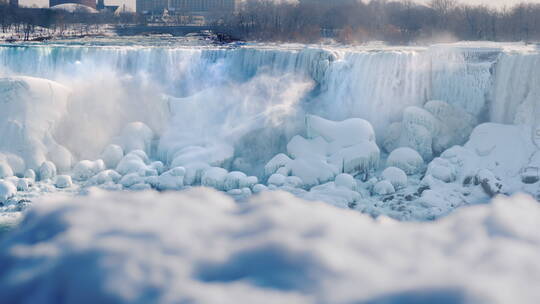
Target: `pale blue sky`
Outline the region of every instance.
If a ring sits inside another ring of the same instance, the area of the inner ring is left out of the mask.
[[[462,2],[470,4],[485,4],[490,5],[501,6],[508,5],[508,6],[524,1],[518,0],[461,0]],[[49,0],[19,0],[21,5],[30,6],[34,5],[41,6],[48,6]],[[135,7],[135,0],[105,0],[107,4],[125,4],[131,7]],[[540,0],[525,0],[528,2],[540,3]],[[430,0],[419,0],[419,2],[426,2]]]

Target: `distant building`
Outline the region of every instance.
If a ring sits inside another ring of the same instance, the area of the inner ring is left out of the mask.
[[[168,0],[137,0],[136,3],[136,9],[137,13],[146,14],[157,14],[155,13],[161,14],[164,10],[168,8]]]
[[[96,9],[96,0],[49,0],[49,7],[52,7],[57,5],[66,4],[78,4],[83,5]]]
[[[165,9],[174,14],[191,15],[206,15],[214,12],[225,13],[232,13],[235,9],[237,0],[137,0],[136,5],[136,9],[138,13],[146,14],[153,13],[162,13]]]

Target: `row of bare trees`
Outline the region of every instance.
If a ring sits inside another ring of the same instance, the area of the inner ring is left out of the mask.
[[[524,3],[502,8],[466,4],[466,1],[446,0],[433,0],[426,6],[411,0],[396,1],[374,0],[367,2],[348,0],[321,1],[317,0],[302,0],[298,2],[261,0],[248,0],[243,4],[235,15],[220,20],[237,37],[248,40],[265,40],[313,42],[325,37],[331,37],[343,42],[362,42],[372,40],[380,40],[392,43],[408,43],[424,40],[445,40],[449,39],[466,40],[522,41],[540,41],[540,4],[530,4]]]
[[[92,33],[98,33],[100,28],[105,25],[116,24],[130,24],[139,22],[140,18],[133,14],[124,14],[116,15],[112,13],[89,13],[85,11],[78,11],[70,12],[66,11],[36,8],[18,8],[7,5],[0,5],[0,31],[5,39],[21,40],[44,39],[56,36],[81,36],[88,35]]]

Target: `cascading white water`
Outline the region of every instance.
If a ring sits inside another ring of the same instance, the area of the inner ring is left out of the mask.
[[[290,132],[277,132],[271,136],[284,136],[283,143],[293,134],[301,132],[302,114],[306,112],[337,120],[355,117],[364,118],[373,124],[379,137],[392,122],[400,121],[403,110],[409,106],[421,106],[430,100],[437,99],[459,107],[483,121],[533,124],[536,117],[532,110],[540,101],[539,52],[525,47],[523,51],[506,51],[503,47],[443,46],[420,48],[387,49],[304,47],[295,46],[286,48],[259,46],[232,49],[204,47],[170,47],[86,46],[51,45],[47,46],[0,46],[0,75],[27,75],[55,80],[71,88],[74,96],[66,116],[59,124],[55,137],[79,158],[94,158],[127,122],[143,121],[159,134],[169,139],[195,141],[203,138],[224,139],[229,144],[242,144],[239,139],[256,130],[269,126]],[[191,143],[173,144],[163,144],[166,161],[180,147]],[[169,102],[178,99],[191,102],[192,108],[188,114],[185,102]],[[176,118],[171,118],[172,103],[177,113]],[[277,151],[267,151],[262,158],[268,157]]]

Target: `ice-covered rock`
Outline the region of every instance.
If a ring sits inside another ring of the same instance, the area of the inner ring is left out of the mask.
[[[89,180],[88,181],[88,185],[96,185],[111,184],[115,184],[119,182],[122,177],[119,173],[113,170],[105,170],[101,172],[100,172],[94,176]]]
[[[351,190],[355,190],[357,189],[357,185],[356,181],[352,175],[348,174],[339,174],[335,179],[334,184],[335,182],[336,187],[344,187]]]
[[[456,181],[457,175],[456,170],[453,164],[451,164],[447,159],[435,158],[429,165],[425,175],[430,175],[435,178],[444,182],[448,183]]]
[[[4,203],[8,200],[14,197],[17,192],[17,190],[16,186],[12,183],[4,180],[0,180],[0,203]]]
[[[393,194],[395,193],[395,189],[391,182],[387,180],[383,180],[374,185],[373,192],[378,195],[382,195],[381,196]]]
[[[211,168],[205,171],[202,176],[201,181],[201,185],[203,186],[210,187],[214,188],[218,190],[224,190],[225,188],[225,181],[228,175],[228,171],[222,168],[216,167],[211,167]]]
[[[308,157],[309,158],[316,157],[325,158],[327,155],[327,148],[328,144],[322,137],[318,137],[311,139],[307,139],[301,136],[297,135],[291,139],[287,146],[287,151],[290,156],[295,159]],[[281,156],[278,160],[285,162],[287,160]]]
[[[34,181],[36,180],[36,174],[34,170],[32,169],[27,169],[24,174],[24,177],[30,179]]]
[[[41,181],[45,181],[53,179],[56,176],[57,172],[56,167],[53,162],[47,161],[46,160],[39,168],[39,180]]]
[[[205,171],[211,168],[207,163],[197,162],[186,165],[185,170],[186,168],[186,173],[184,179],[184,184],[189,186],[194,185],[200,185],[202,177]]]
[[[380,150],[375,142],[366,142],[340,149],[329,157],[329,163],[337,167],[339,172],[352,174],[354,175],[362,173],[365,174],[378,167],[380,156]]]
[[[17,185],[16,187],[18,191],[26,192],[30,190],[30,188],[33,184],[33,180],[26,178],[21,178],[19,179],[18,180]]]
[[[396,167],[404,171],[408,175],[422,174],[425,169],[425,165],[424,161],[421,156],[418,152],[410,148],[406,147],[402,147],[395,150],[391,152],[387,160],[387,167]]]
[[[252,187],[252,191],[254,194],[258,194],[268,190],[268,189],[265,185],[261,184],[257,184]]]
[[[286,181],[286,176],[279,174],[272,174],[268,180],[268,184],[270,185],[273,185],[279,187],[285,185]]]
[[[105,170],[105,165],[103,160],[99,159],[100,160],[93,161],[87,160],[83,160],[77,163],[74,167],[71,174],[72,178],[77,181],[85,181],[102,171]]]
[[[26,167],[25,163],[23,159],[17,155],[10,153],[0,153],[0,167],[4,164],[8,166],[9,166],[13,173],[12,175],[22,176],[23,175],[26,168]],[[0,169],[0,179],[2,174],[2,172],[1,174],[2,169]]]
[[[73,185],[71,176],[67,175],[58,175],[56,178],[55,185],[57,188],[62,189],[69,188]]]
[[[147,166],[144,159],[139,155],[132,153],[128,153],[127,155],[123,157],[116,168],[116,171],[122,175],[125,175],[131,173],[136,173],[147,168]]]
[[[23,159],[27,168],[36,169],[48,159],[55,161],[57,154],[67,149],[60,149],[54,138],[54,131],[63,117],[66,115],[71,93],[69,89],[55,82],[43,79],[18,76],[16,77],[0,78],[0,99],[3,103],[0,118],[0,151],[6,153],[11,153]]]
[[[332,121],[313,115],[306,115],[306,126],[309,139],[310,138],[322,137],[325,141],[329,143],[334,150],[329,152],[333,153],[337,149],[375,141],[375,133],[370,123],[365,120],[357,118],[348,119],[340,122]]]
[[[184,177],[186,174],[185,168],[181,167],[176,167],[162,174],[158,178],[157,189],[162,191],[171,190],[180,190],[184,185]]]
[[[207,146],[189,146],[181,149],[176,152],[170,167],[184,166],[185,167],[192,163],[205,163],[211,166],[225,166],[234,156],[234,149],[231,145],[214,143]]]
[[[105,165],[108,169],[112,169],[116,168],[124,156],[124,151],[121,146],[112,144],[109,144],[104,150],[101,155],[101,160],[102,158],[105,164]]]
[[[230,190],[243,188],[244,187],[240,187],[241,182],[247,178],[246,174],[242,172],[234,171],[233,172],[229,172],[226,177],[224,183],[224,191],[228,191]]]
[[[142,177],[137,173],[130,173],[125,175],[120,179],[119,183],[123,186],[123,187],[128,188],[138,184],[144,184],[144,178]]]
[[[396,167],[387,167],[382,173],[382,178],[385,180],[389,181],[393,186],[395,190],[400,190],[398,189],[406,188],[408,184],[408,178],[406,174],[403,170]]]
[[[292,176],[296,176],[300,178],[304,183],[304,187],[308,188],[328,182],[334,180],[335,176],[340,173],[340,170],[335,166],[326,162],[325,160],[317,158],[298,158],[300,159],[295,159],[289,163],[289,166]]]
[[[13,170],[11,168],[7,162],[5,161],[0,160],[0,179],[1,179],[13,176],[14,174]]]
[[[151,151],[152,141],[154,137],[154,133],[147,125],[141,122],[134,122],[125,126],[118,138],[118,142],[121,147],[125,153],[128,153],[135,150],[140,150],[144,151],[148,155]]]
[[[266,165],[265,164],[264,171],[266,176],[270,176],[278,171],[280,168],[288,166],[288,164],[293,160],[286,155],[282,153],[275,155]]]
[[[465,143],[477,122],[475,117],[460,108],[438,100],[434,100],[426,103],[423,108],[415,106],[406,108],[403,112],[402,122],[396,123],[390,125],[383,140],[383,147],[389,152],[401,147],[409,147],[419,152],[422,156],[424,160],[431,160],[434,156],[455,145],[461,145]]]
[[[359,193],[350,189],[346,187],[338,186],[337,186],[334,181],[313,187],[309,192],[300,195],[300,197],[310,200],[319,201],[323,201],[337,207],[346,209],[349,208],[358,202],[362,197]]]

